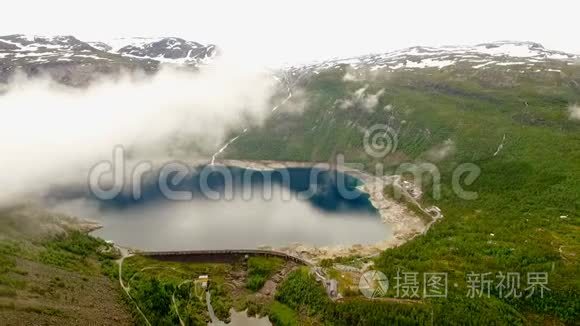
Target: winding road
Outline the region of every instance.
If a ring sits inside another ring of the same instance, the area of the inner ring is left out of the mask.
[[[127,248],[125,248],[117,246],[117,248],[120,252],[121,253],[121,257],[120,259],[116,261],[119,266],[118,275],[119,273],[119,283],[122,288],[130,299],[135,305],[136,308],[140,314],[143,318],[147,325],[151,326],[151,324],[143,312],[139,307],[137,303],[134,299],[130,294],[129,291],[130,291],[130,287],[129,286],[124,284],[122,276],[122,269],[124,261],[127,258],[133,256],[133,254],[131,254]]]

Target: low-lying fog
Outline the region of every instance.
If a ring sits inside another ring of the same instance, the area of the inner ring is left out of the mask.
[[[114,78],[106,77],[84,89],[75,89],[58,84],[46,77],[28,79],[20,74],[0,89],[0,151],[2,155],[0,181],[0,207],[35,201],[46,196],[56,186],[73,184],[84,188],[89,181],[90,170],[98,163],[113,160],[114,148],[123,147],[133,162],[169,162],[177,158],[209,160],[225,143],[230,132],[260,124],[269,113],[283,102],[286,110],[298,110],[301,106],[286,102],[292,95],[291,86],[268,71],[250,69],[222,57],[211,65],[202,67],[196,73],[167,68],[148,78],[130,74]],[[346,211],[322,209],[310,201],[298,200],[284,201],[278,192],[270,202],[259,199],[226,201],[195,200],[190,202],[146,201],[125,207],[103,207],[103,203],[86,196],[57,201],[57,208],[69,214],[102,222],[105,227],[94,234],[124,245],[147,249],[253,248],[261,245],[282,246],[297,242],[315,245],[341,245],[374,243],[389,237],[390,232],[377,215],[366,207]]]

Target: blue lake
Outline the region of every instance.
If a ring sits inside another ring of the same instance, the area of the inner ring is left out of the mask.
[[[125,192],[110,200],[98,200],[85,191],[62,189],[52,192],[49,199],[63,212],[93,219],[102,223],[104,227],[94,232],[96,236],[124,245],[146,250],[182,250],[248,248],[255,248],[263,245],[280,247],[296,243],[319,246],[370,244],[392,237],[390,226],[381,222],[378,213],[370,203],[367,195],[357,191],[358,180],[336,172],[306,168],[292,168],[283,173],[279,171],[260,172],[246,169],[219,167],[215,166],[201,173],[192,173],[175,185],[171,184],[168,188],[171,192],[190,195],[191,200],[169,200],[155,177],[143,184],[140,197],[135,199],[132,193]]]

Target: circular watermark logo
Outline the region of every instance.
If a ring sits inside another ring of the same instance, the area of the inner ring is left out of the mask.
[[[397,148],[398,142],[397,132],[393,129],[387,125],[383,124],[376,124],[370,128],[365,131],[363,142],[366,153],[371,156],[375,158],[380,158],[384,157],[390,153],[395,152]]]
[[[385,274],[379,271],[372,270],[364,273],[361,277],[359,281],[359,289],[362,294],[367,298],[371,299],[377,297],[381,297],[385,295],[389,287],[388,279]]]

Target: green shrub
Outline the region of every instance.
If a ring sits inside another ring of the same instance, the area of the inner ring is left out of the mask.
[[[285,281],[281,283],[276,293],[276,298],[277,300],[295,310],[305,309],[308,315],[322,315],[330,302],[329,298],[321,284],[316,280],[314,276],[309,273],[308,269],[304,268],[290,273]]]
[[[297,313],[289,307],[275,300],[270,307],[269,314],[269,318],[274,325],[285,326],[298,326],[299,322]]]
[[[263,287],[268,278],[272,276],[276,271],[280,269],[283,264],[284,263],[282,259],[275,257],[250,257],[248,260],[248,280],[246,286],[249,289],[253,291],[257,291]]]
[[[254,292],[260,290],[264,285],[266,281],[267,280],[265,276],[259,275],[251,275],[250,277],[249,275],[247,282],[246,287]]]

